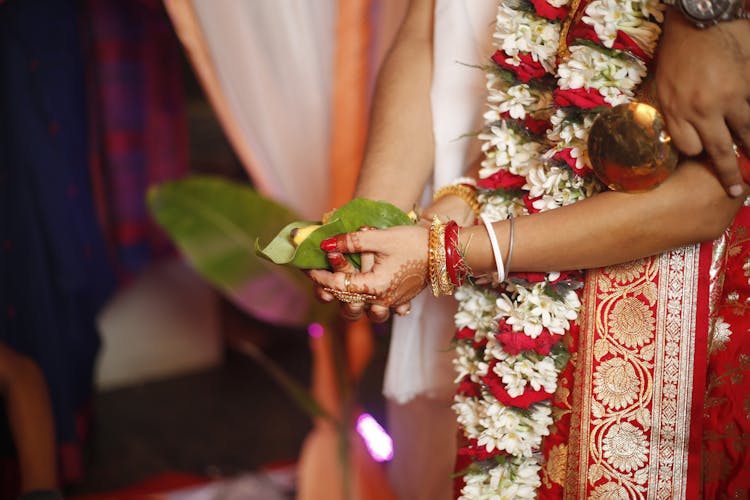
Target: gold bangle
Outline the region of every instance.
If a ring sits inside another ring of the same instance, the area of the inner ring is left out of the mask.
[[[436,191],[433,197],[433,202],[438,200],[448,195],[454,195],[462,199],[471,209],[476,217],[479,217],[481,210],[481,206],[477,199],[477,193],[475,188],[465,184],[452,184],[443,187]]]
[[[431,288],[434,296],[438,297],[442,295],[452,295],[455,287],[451,280],[447,270],[445,247],[445,226],[436,215],[430,225],[428,244],[428,268]]]

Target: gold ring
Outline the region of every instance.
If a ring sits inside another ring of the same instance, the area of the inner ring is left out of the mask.
[[[375,295],[360,293],[339,290],[327,287],[322,288],[327,292],[332,294],[335,298],[341,302],[348,303],[362,303],[374,300],[377,298]]]
[[[349,292],[349,288],[351,284],[350,278],[351,274],[352,273],[345,273],[344,286],[345,290],[348,292]]]

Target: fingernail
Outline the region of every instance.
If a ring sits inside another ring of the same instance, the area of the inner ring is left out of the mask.
[[[737,184],[730,186],[728,190],[729,194],[734,198],[741,196],[743,192],[743,189],[741,185]]]
[[[359,231],[366,231],[371,230],[376,228],[372,226],[368,226],[364,225],[366,226],[361,226],[359,227]]]
[[[327,252],[335,251],[337,248],[337,241],[335,237],[333,237],[322,241],[320,245],[321,249]]]
[[[329,261],[333,264],[338,264],[342,263],[345,259],[343,255],[343,254],[336,252],[332,252],[327,255]]]

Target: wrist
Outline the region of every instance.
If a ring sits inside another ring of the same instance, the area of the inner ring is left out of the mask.
[[[426,208],[422,214],[420,219],[430,222],[434,216],[438,216],[442,220],[452,220],[458,223],[459,226],[463,227],[472,225],[476,219],[475,211],[460,197],[453,195],[446,195]]]
[[[474,219],[478,218],[481,212],[481,206],[478,201],[476,186],[473,180],[466,178],[460,178],[455,182],[438,189],[433,196],[433,206],[435,206],[443,200],[448,197],[456,199],[460,199],[464,207],[470,209],[474,216]]]
[[[496,270],[496,264],[489,234],[485,227],[481,224],[462,229],[458,238],[458,245],[462,252],[465,264],[472,272],[473,276],[479,276],[487,274]],[[493,229],[497,239],[498,247],[507,251],[510,247],[510,220],[503,220],[492,224]],[[512,269],[507,268],[506,273]]]

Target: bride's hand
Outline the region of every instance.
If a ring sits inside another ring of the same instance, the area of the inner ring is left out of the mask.
[[[387,307],[396,307],[406,304],[427,285],[428,268],[427,257],[428,229],[418,226],[399,226],[383,230],[374,230],[344,234],[326,240],[320,245],[330,256],[343,253],[370,252],[374,255],[374,264],[370,271],[361,273],[331,272],[320,270],[310,271],[309,275],[318,285],[343,292],[370,295],[376,297],[368,302]]]

